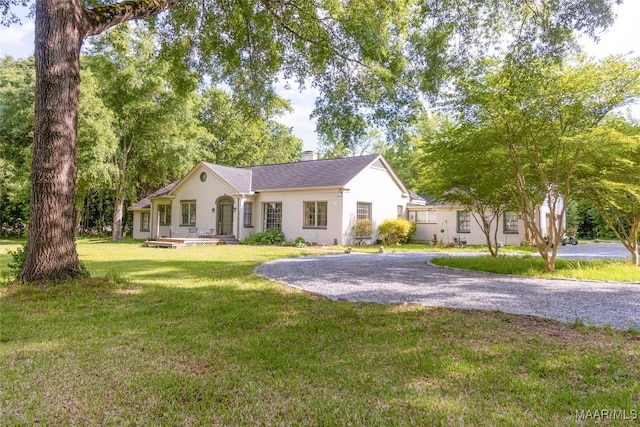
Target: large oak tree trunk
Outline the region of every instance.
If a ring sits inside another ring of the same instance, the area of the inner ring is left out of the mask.
[[[80,47],[85,37],[98,34],[111,27],[130,20],[153,16],[177,4],[181,0],[142,0],[99,6],[93,9],[84,9],[78,0],[36,0],[35,43],[36,86],[34,139],[32,148],[29,235],[25,262],[18,279],[29,282],[45,280],[64,280],[82,275],[83,271],[76,250],[74,238],[76,182],[77,119],[80,84]]]
[[[29,232],[25,264],[18,278],[25,281],[38,281],[44,279],[65,279],[81,275],[82,271],[74,241],[74,217],[76,182],[77,116],[80,82],[79,58],[82,39],[78,21],[81,15],[76,2],[65,0],[36,0],[35,64],[36,72],[35,122],[31,167],[31,184]]]

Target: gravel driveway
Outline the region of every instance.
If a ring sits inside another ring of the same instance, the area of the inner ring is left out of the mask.
[[[578,320],[586,324],[625,329],[629,328],[640,329],[640,282],[628,283],[602,282],[555,279],[537,279],[476,272],[438,267],[431,264],[430,259],[444,254],[424,253],[395,253],[373,254],[351,253],[352,254],[308,256],[290,259],[283,259],[263,264],[256,269],[257,273],[267,278],[334,300],[361,301],[385,303],[415,303],[424,305],[483,310],[491,310],[549,318],[568,323]]]

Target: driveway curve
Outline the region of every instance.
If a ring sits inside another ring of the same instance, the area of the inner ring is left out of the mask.
[[[609,326],[618,329],[640,329],[640,282],[628,283],[585,281],[561,279],[538,279],[444,268],[431,264],[429,259],[446,254],[440,253],[394,253],[372,254],[351,253],[350,254],[309,256],[271,261],[256,268],[257,273],[269,279],[334,300],[359,301],[383,303],[413,303],[431,306],[484,310],[495,310],[510,313],[543,317],[567,323],[578,321],[588,325]]]

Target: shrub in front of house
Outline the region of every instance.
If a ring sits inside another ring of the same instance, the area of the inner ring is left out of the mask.
[[[284,239],[283,233],[279,230],[271,230],[263,232],[252,234],[243,240],[241,244],[254,245],[270,245],[281,244]]]
[[[378,229],[378,233],[381,239],[383,239],[387,244],[406,243],[411,240],[416,231],[416,225],[414,222],[400,218],[395,219],[388,219],[382,222]]]
[[[362,244],[362,241],[366,239],[371,239],[373,230],[373,222],[369,219],[358,219],[355,221],[354,228],[356,241],[358,244]]]
[[[282,246],[294,247],[303,248],[310,244],[305,239],[301,237],[298,237],[294,240],[284,241],[282,242]]]

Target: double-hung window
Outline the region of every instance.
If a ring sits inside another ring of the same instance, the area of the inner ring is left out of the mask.
[[[264,216],[263,214],[264,222],[264,231],[275,230],[282,230],[282,203],[276,202],[272,202],[270,203],[264,203]]]
[[[303,203],[304,207],[304,228],[327,228],[327,211],[328,209],[326,201],[307,201]]]
[[[504,215],[504,234],[518,234],[518,223],[519,217],[518,213],[514,212],[506,212]]]
[[[181,226],[196,226],[196,201],[194,200],[192,201],[181,201]]]
[[[245,200],[244,206],[244,210],[243,221],[244,227],[245,227],[249,228],[253,226],[252,218],[253,210],[253,202],[246,202]]]
[[[469,211],[457,211],[457,233],[470,233],[471,219]]]
[[[371,203],[361,202],[357,202],[356,220],[357,219],[372,219],[372,205]]]
[[[140,232],[141,231],[149,231],[150,225],[150,212],[141,212]]]
[[[372,239],[372,204],[365,202],[357,202],[356,211],[356,239],[361,241],[364,239]]]
[[[171,205],[167,204],[161,204],[163,205],[158,205],[159,225],[164,226],[172,225],[171,224]]]

